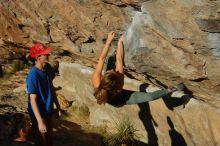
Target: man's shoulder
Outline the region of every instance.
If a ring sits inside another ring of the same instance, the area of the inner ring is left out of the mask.
[[[35,66],[34,66],[30,69],[29,74],[29,75],[32,74],[37,74],[37,70]]]
[[[38,75],[37,69],[34,67],[32,67],[29,72],[26,78],[27,80],[35,78],[34,79],[38,78],[37,77],[37,73]]]

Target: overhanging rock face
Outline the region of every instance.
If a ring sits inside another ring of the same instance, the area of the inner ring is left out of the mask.
[[[128,105],[118,108],[113,107],[110,105],[98,105],[93,95],[93,90],[91,84],[91,74],[93,69],[78,64],[70,63],[60,63],[60,76],[55,79],[55,86],[60,86],[63,88],[59,92],[63,94],[68,100],[73,100],[73,106],[79,106],[83,105],[89,107],[90,117],[89,116],[91,125],[106,126],[109,131],[114,131],[116,121],[122,120],[127,115],[137,130],[137,134],[139,134],[139,140],[145,143],[168,146],[172,143],[175,144],[178,139],[178,144],[197,145],[208,145],[212,146],[220,144],[220,137],[219,133],[220,127],[219,125],[220,119],[219,111],[208,104],[192,99],[185,105],[185,109],[181,104],[177,105],[178,101],[182,99],[180,98],[160,99],[139,105]],[[138,81],[125,78],[125,88],[128,88],[132,90],[139,90],[139,87],[142,83]],[[147,90],[155,90],[151,85]]]
[[[145,73],[161,81],[165,84],[174,84],[181,81],[185,82],[190,89],[191,90],[202,99],[207,101],[215,106],[219,107],[220,87],[219,82],[220,84],[220,35],[219,31],[220,21],[219,11],[220,3],[217,1],[196,1],[189,3],[185,1],[175,1],[165,2],[161,0],[156,1],[149,1],[142,4],[141,12],[138,12],[134,15],[133,20],[124,37],[125,52],[125,63],[127,67],[141,73]]]

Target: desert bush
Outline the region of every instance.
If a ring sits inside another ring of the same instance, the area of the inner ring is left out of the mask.
[[[126,145],[130,145],[135,142],[138,137],[136,134],[136,130],[137,131],[134,127],[134,126],[131,122],[128,117],[124,117],[126,118],[122,118],[124,119],[118,122],[116,122],[116,132],[114,133],[107,134],[104,141],[107,146],[117,146]]]

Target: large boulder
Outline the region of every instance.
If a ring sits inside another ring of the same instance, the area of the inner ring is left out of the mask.
[[[56,78],[54,82],[55,86],[59,86],[63,89],[57,91],[69,100],[73,101],[72,106],[88,106],[90,115],[89,113],[90,124],[98,126],[107,126],[108,131],[114,132],[115,128],[115,123],[126,117],[128,117],[136,129],[139,136],[139,140],[145,143],[161,145],[167,146],[171,144],[176,144],[177,141],[179,145],[183,144],[192,145],[208,145],[212,146],[220,144],[220,136],[218,132],[220,128],[219,124],[220,118],[218,110],[208,104],[192,98],[185,106],[181,105],[185,102],[180,102],[182,98],[171,97],[168,99],[160,99],[138,105],[127,105],[117,108],[107,104],[105,105],[98,105],[93,95],[93,89],[91,83],[91,74],[94,69],[74,63],[60,63],[60,76]],[[125,88],[138,91],[142,82],[133,79],[125,78]],[[150,92],[156,90],[154,86],[150,86],[146,89]]]
[[[159,0],[157,1],[149,1],[142,4],[141,12],[137,12],[134,16],[131,24],[124,36],[125,54],[125,63],[127,67],[137,72],[149,75],[158,80],[164,84],[171,85],[181,81],[185,82],[195,95],[199,95],[200,99],[206,101],[219,107],[220,85],[219,87],[220,79],[219,69],[220,65],[220,56],[219,58],[220,47],[219,18],[218,13],[220,5],[219,1],[195,1],[188,3],[185,1],[178,1],[178,0],[166,2]]]

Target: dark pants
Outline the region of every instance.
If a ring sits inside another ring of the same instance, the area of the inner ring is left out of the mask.
[[[40,132],[38,127],[38,123],[36,119],[36,118],[31,117],[32,125],[32,129],[34,141],[36,146],[53,146],[52,138],[53,136],[52,132],[53,128],[52,123],[52,116],[48,117],[43,119],[45,123],[47,128],[47,132],[46,133],[42,133]]]

